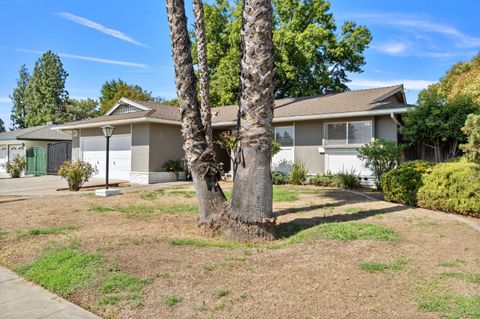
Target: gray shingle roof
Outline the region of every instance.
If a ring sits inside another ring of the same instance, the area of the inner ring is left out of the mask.
[[[18,130],[0,133],[0,140],[50,140],[54,141],[59,140],[71,140],[72,138],[69,134],[59,131],[52,129],[56,126],[52,125],[46,125],[44,126],[39,126],[22,129],[18,129]]]
[[[403,95],[403,85],[397,85],[388,87],[360,90],[317,96],[281,99],[275,100],[275,105],[274,116],[276,121],[293,117],[303,116],[304,117],[320,115],[358,112],[375,111],[397,109],[402,109],[410,106],[392,97],[396,94]],[[69,127],[79,125],[91,124],[133,119],[155,119],[166,120],[180,123],[181,119],[180,113],[178,107],[151,102],[132,100],[134,102],[143,105],[151,110],[104,116],[86,120],[67,123],[61,126]],[[213,124],[231,122],[235,121],[237,116],[238,105],[229,105],[231,106],[218,107],[212,109],[212,120]]]

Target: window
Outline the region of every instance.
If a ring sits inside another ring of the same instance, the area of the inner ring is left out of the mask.
[[[279,143],[282,147],[293,147],[294,139],[294,131],[293,126],[289,126],[287,127],[275,127],[275,141]]]
[[[365,144],[371,142],[372,136],[372,121],[357,121],[355,122],[327,123],[325,125],[325,145],[336,145],[359,144]]]
[[[128,113],[140,111],[142,110],[138,108],[130,105],[125,104],[120,106],[111,113],[111,115],[115,115],[119,114]]]

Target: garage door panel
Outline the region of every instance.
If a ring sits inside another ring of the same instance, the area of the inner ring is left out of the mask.
[[[325,162],[326,171],[333,173],[338,173],[344,171],[350,171],[354,170],[358,173],[363,176],[372,176],[372,171],[365,166],[365,162],[358,158],[358,152],[334,151],[330,151],[325,154]]]
[[[127,180],[130,178],[131,162],[131,135],[115,135],[110,138],[109,165],[109,177],[112,179],[118,179]],[[98,172],[94,176],[98,178],[102,178],[105,176],[106,156],[105,152],[106,146],[106,142],[104,137],[83,137],[81,142],[82,148],[82,159],[96,168]]]

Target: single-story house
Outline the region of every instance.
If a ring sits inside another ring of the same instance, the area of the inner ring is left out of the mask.
[[[401,115],[412,107],[406,103],[403,84],[387,87],[308,97],[281,99],[275,101],[274,122],[275,138],[281,145],[281,151],[272,158],[273,170],[286,170],[295,162],[304,162],[310,174],[324,173],[355,169],[368,183],[371,172],[357,156],[357,149],[377,137],[398,142],[398,127],[401,122]],[[171,180],[172,176],[164,172],[162,168],[166,161],[184,158],[183,141],[180,128],[181,122],[180,113],[176,107],[152,102],[133,101],[122,97],[103,117],[69,123],[54,128],[69,133],[72,137],[72,159],[88,161],[97,167],[99,175],[103,176],[105,168],[105,139],[102,134],[101,126],[108,124],[115,127],[111,140],[110,167],[111,178],[128,180],[133,183],[153,183]],[[226,106],[212,109],[212,125],[215,132],[232,129],[236,126],[237,106]],[[217,159],[223,163],[226,173],[231,169],[230,161],[225,151],[217,147]]]
[[[56,174],[59,164],[66,160],[71,158],[71,135],[61,131],[53,130],[54,125],[48,124],[49,125],[39,126],[0,133],[0,175],[6,174],[5,170],[1,165],[16,157],[26,157],[27,161],[27,168],[25,173],[35,175]]]

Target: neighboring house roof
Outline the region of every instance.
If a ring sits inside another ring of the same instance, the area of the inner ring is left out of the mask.
[[[72,138],[70,134],[59,131],[53,129],[57,126],[51,125],[45,125],[43,126],[39,126],[22,129],[0,133],[0,141],[5,140],[37,140],[58,141],[71,140]]]
[[[410,106],[406,104],[403,85],[397,85],[388,87],[360,90],[318,96],[282,99],[275,100],[274,122],[280,122],[295,121],[337,117],[378,115],[394,113],[405,113]],[[97,127],[104,124],[126,124],[138,122],[155,122],[181,125],[181,117],[178,107],[171,106],[153,102],[138,101],[122,98],[103,116],[87,120],[67,123],[56,129],[72,129],[86,127]],[[238,110],[237,104],[223,107],[212,108],[212,120],[213,126],[229,126],[235,124]],[[131,106],[126,113],[116,113],[125,105]]]

